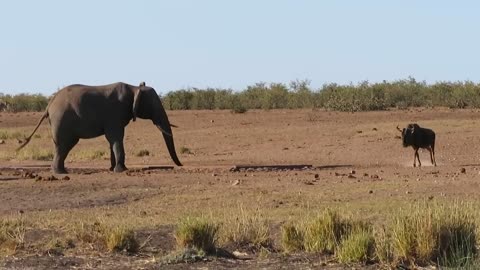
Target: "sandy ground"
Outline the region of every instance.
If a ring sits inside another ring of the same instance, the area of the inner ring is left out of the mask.
[[[14,139],[7,139],[0,147],[0,214],[6,217],[22,212],[38,219],[53,219],[51,226],[57,226],[70,220],[81,220],[92,215],[102,215],[112,219],[121,219],[131,226],[143,228],[138,232],[160,227],[151,249],[158,253],[167,253],[174,248],[172,225],[185,214],[200,213],[221,216],[244,209],[259,211],[275,224],[302,217],[306,213],[330,207],[337,207],[372,220],[381,220],[387,212],[394,211],[409,202],[435,198],[444,201],[458,200],[474,202],[480,200],[480,126],[477,120],[480,114],[478,110],[425,109],[419,108],[405,111],[346,113],[305,110],[248,111],[244,114],[233,114],[228,111],[168,111],[170,121],[180,127],[173,130],[178,155],[185,166],[162,171],[151,166],[173,165],[160,133],[149,121],[142,120],[130,124],[126,130],[127,173],[117,174],[108,171],[109,157],[86,161],[87,154],[99,150],[108,152],[108,144],[103,137],[82,141],[75,147],[67,160],[66,167],[70,169],[69,180],[37,181],[25,171],[47,178],[53,175],[48,168],[50,161],[7,160],[19,143]],[[162,268],[153,261],[150,253],[133,257],[106,254],[93,256],[70,254],[60,257],[52,257],[24,252],[19,255],[4,259],[3,266],[9,268],[42,267],[46,269],[59,268]],[[315,256],[284,257],[274,254],[268,259],[255,258],[247,261],[216,260],[188,265],[169,266],[175,269],[202,268],[220,269],[225,268],[326,268],[324,260]],[[423,167],[413,168],[413,149],[402,147],[396,126],[405,127],[411,121],[432,129],[437,133],[436,156],[438,167],[431,166],[428,151],[420,152]],[[0,130],[31,132],[42,114],[36,113],[0,114]],[[309,164],[314,168],[302,170],[252,170],[232,172],[231,167],[238,165],[270,165]],[[39,130],[40,138],[34,138],[26,148],[53,150],[48,124],[44,123]],[[142,157],[135,156],[142,149],[148,150],[151,155]]]

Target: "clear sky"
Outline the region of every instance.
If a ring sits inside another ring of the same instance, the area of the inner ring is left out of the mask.
[[[88,0],[77,1],[55,0],[19,0],[11,1],[1,0],[0,5],[0,92],[14,94],[24,92],[50,94],[64,86],[75,83],[98,85],[121,81],[134,84],[144,81],[160,93],[190,87],[217,87],[241,90],[257,82],[287,82],[297,79],[310,79],[314,88],[330,82],[345,84],[368,80],[372,82],[403,79],[409,76],[429,82],[467,80],[480,82],[480,1],[406,0],[330,0],[184,0],[158,1]]]

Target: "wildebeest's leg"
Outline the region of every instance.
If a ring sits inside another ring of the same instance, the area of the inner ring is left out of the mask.
[[[420,161],[418,152],[419,148],[414,148],[415,152],[414,153],[414,162],[413,166],[416,167],[416,159],[418,159],[419,165],[419,167],[421,167],[421,163]]]
[[[114,129],[106,130],[105,135],[110,144],[115,157],[115,166],[113,170],[115,172],[122,172],[128,169],[126,168],[125,163],[125,154],[123,142],[124,134],[124,130],[125,129],[122,128],[118,129]]]
[[[430,155],[431,153],[431,160],[433,165],[436,166],[437,166],[436,162],[435,157],[434,145],[433,144],[430,148],[431,150]]]
[[[66,174],[67,172],[64,165],[64,162],[68,154],[73,147],[77,144],[79,140],[78,138],[69,140],[61,139],[57,138],[55,148],[56,152],[55,153],[53,164],[53,169],[55,173],[60,174]]]
[[[419,165],[417,166],[421,167],[421,162],[419,157],[418,148],[416,151],[416,156],[418,160]]]

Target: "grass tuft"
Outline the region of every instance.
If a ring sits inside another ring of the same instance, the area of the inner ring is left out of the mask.
[[[204,251],[207,253],[213,253],[216,248],[216,244],[218,236],[218,232],[219,226],[208,220],[204,218],[199,218],[187,217],[180,220],[177,226],[175,233],[175,237],[177,244],[177,246],[181,249],[191,248]]]
[[[321,214],[306,224],[305,231],[305,250],[309,252],[317,252],[333,254],[336,248],[344,236],[348,232],[349,226],[348,222],[342,219],[337,212],[327,209]]]
[[[442,266],[451,267],[465,267],[471,265],[474,261],[476,254],[476,249],[477,241],[475,232],[476,230],[475,220],[473,215],[474,211],[467,206],[456,203],[447,206],[434,203],[430,204],[425,202],[416,205],[394,218],[392,229],[392,240],[394,256],[397,261],[406,262],[412,264],[428,265],[437,263]]]
[[[26,224],[24,218],[20,217],[9,218],[0,220],[0,250],[9,254],[14,254],[19,248],[23,247],[25,242]]]
[[[182,154],[192,154],[191,150],[188,148],[184,146],[182,146],[181,148],[180,146],[179,152]]]
[[[140,150],[135,154],[138,158],[139,157],[149,156],[150,154],[150,152],[148,150],[144,149],[141,150]]]
[[[270,237],[270,229],[267,220],[257,211],[251,213],[240,209],[239,214],[230,216],[225,222],[222,227],[222,241],[226,244],[232,244],[240,248],[247,248],[253,251],[258,251],[264,248],[271,248],[273,240]]]
[[[300,251],[304,249],[304,233],[298,226],[294,224],[288,223],[289,224],[284,224],[281,228],[281,240],[282,246],[285,252],[290,253],[288,252],[293,252]]]
[[[133,230],[120,226],[119,226],[108,229],[105,233],[106,243],[107,250],[111,252],[120,252],[125,251],[132,254],[137,253],[139,249],[139,245],[135,237]]]
[[[376,226],[374,229],[375,252],[375,256],[378,262],[385,265],[391,264],[393,260],[393,255],[392,244],[391,239],[387,232],[386,228],[383,225],[382,227]]]
[[[375,247],[373,234],[368,228],[360,228],[352,230],[342,241],[336,252],[336,256],[341,263],[366,263],[374,259]]]
[[[73,233],[76,239],[80,240],[82,242],[87,244],[95,249],[100,250],[105,249],[110,252],[120,252],[125,251],[129,253],[136,253],[139,249],[139,245],[135,237],[134,231],[122,225],[108,226],[105,224],[97,221],[92,224],[81,223],[81,224],[73,228]]]

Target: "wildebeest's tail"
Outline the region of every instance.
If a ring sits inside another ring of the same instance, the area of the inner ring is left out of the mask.
[[[37,125],[33,131],[30,135],[30,136],[25,139],[25,143],[24,141],[21,146],[16,149],[17,152],[27,145],[39,127],[43,120],[49,116],[48,111],[49,110],[47,110],[40,119]]]

